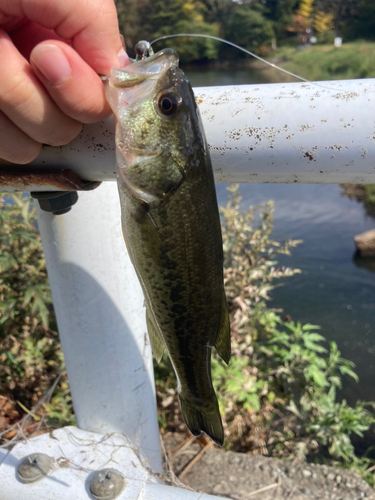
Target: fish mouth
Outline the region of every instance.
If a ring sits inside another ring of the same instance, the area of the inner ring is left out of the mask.
[[[117,88],[127,88],[135,86],[147,79],[158,79],[166,73],[170,69],[178,66],[179,60],[177,52],[170,48],[166,48],[156,53],[147,59],[138,61],[129,65],[124,68],[112,68],[108,80],[109,86]]]

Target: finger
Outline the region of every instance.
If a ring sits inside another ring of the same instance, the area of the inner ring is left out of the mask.
[[[4,160],[18,164],[25,164],[34,160],[40,153],[42,146],[43,145],[33,140],[17,127],[7,116],[0,112],[0,158]]]
[[[59,40],[65,42],[67,42],[57,35],[54,30],[45,28],[39,24],[29,21],[24,23],[19,27],[8,33],[13,43],[20,53],[28,60],[30,59],[30,54],[33,48],[44,40]]]
[[[105,97],[104,87],[100,78],[92,68],[70,47],[62,42],[54,41],[47,41],[36,46],[31,53],[30,62],[33,69],[59,108],[70,117],[83,123],[92,123],[103,119],[110,115],[111,111]]]
[[[0,110],[19,128],[35,141],[48,144],[54,146],[58,146],[66,144],[75,138],[81,130],[81,124],[64,114],[52,100],[32,70],[30,65],[19,53],[6,33],[0,30]]]
[[[72,46],[91,67],[99,74],[108,74],[111,67],[119,65],[118,54],[122,54],[123,61],[120,61],[121,65],[126,65],[126,59],[122,51],[122,43],[120,38],[116,9],[113,0],[47,0],[2,0],[2,12],[8,16],[24,17],[56,32],[61,37],[67,40],[72,40]]]

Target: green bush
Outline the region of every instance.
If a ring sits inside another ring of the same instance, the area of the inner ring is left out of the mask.
[[[371,205],[375,205],[375,185],[371,184],[372,185],[366,185],[365,188],[365,193],[366,197],[365,200],[365,204]]]
[[[42,246],[36,223],[35,211],[32,200],[29,196],[15,194],[11,196],[0,195],[0,393],[5,395],[20,408],[31,409],[62,371],[63,367],[63,356],[57,332]],[[60,387],[67,384],[66,376],[61,378]],[[59,404],[55,396],[55,406],[49,407],[57,410]],[[57,389],[57,399],[62,392]],[[73,409],[70,404],[70,414]]]
[[[335,34],[333,30],[331,31],[323,31],[323,32],[318,34],[317,38],[318,40],[318,44],[329,44],[332,46],[333,46],[335,37]]]

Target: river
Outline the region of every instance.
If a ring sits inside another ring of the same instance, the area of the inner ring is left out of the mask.
[[[353,239],[356,234],[375,228],[375,220],[366,215],[363,205],[342,195],[340,186],[329,184],[242,184],[240,188],[244,208],[271,199],[275,201],[274,229],[273,237],[280,242],[286,239],[300,239],[304,242],[292,251],[292,257],[279,257],[279,264],[301,269],[302,274],[284,280],[284,286],[276,289],[271,293],[272,299],[269,306],[281,308],[296,321],[321,325],[320,333],[330,341],[336,341],[343,357],[354,362],[360,380],[358,384],[351,379],[345,377],[342,395],[353,406],[357,400],[375,400],[373,385],[375,370],[375,258],[373,262],[373,270],[358,265],[353,258],[355,251]],[[201,68],[185,70],[193,86],[230,85],[265,83],[265,73],[249,69],[224,71]],[[217,183],[218,203],[223,205],[227,198],[226,185]]]

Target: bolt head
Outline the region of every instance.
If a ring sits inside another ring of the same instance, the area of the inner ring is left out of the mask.
[[[17,476],[20,481],[27,484],[36,482],[44,478],[51,472],[52,468],[53,459],[47,455],[40,453],[34,453],[24,458],[19,465],[17,471]]]
[[[31,197],[38,199],[40,207],[43,211],[51,212],[55,215],[61,215],[70,211],[71,207],[76,203],[78,199],[78,195],[76,191],[63,191],[59,192],[35,192],[31,193]]]
[[[93,497],[98,500],[112,500],[118,497],[124,489],[126,485],[125,479],[120,472],[112,468],[108,468],[95,472],[90,484],[90,491]]]

